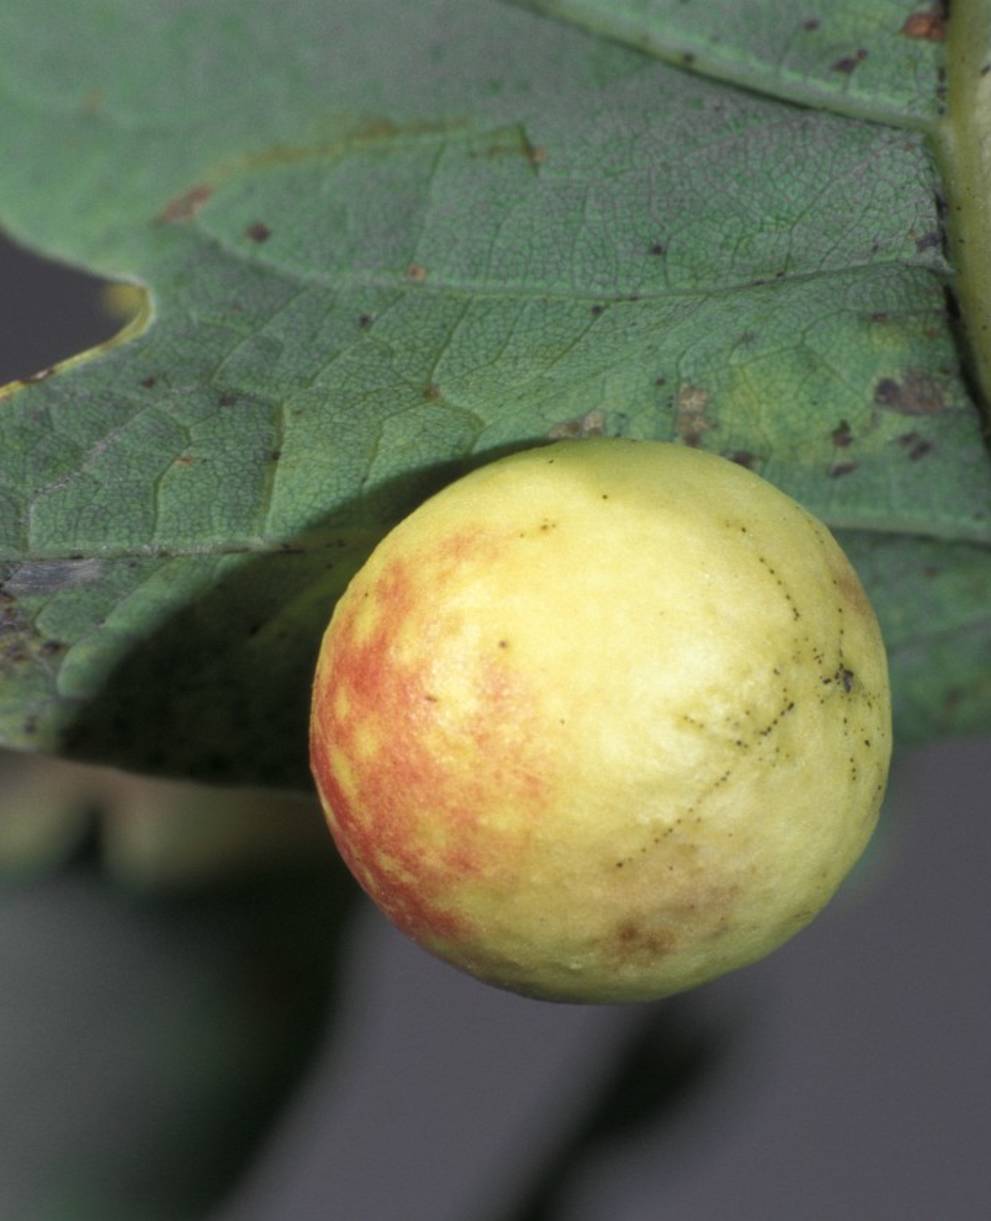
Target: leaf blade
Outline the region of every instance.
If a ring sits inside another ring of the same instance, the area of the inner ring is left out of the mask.
[[[302,730],[311,663],[340,581],[374,539],[443,481],[506,450],[584,431],[673,440],[713,450],[760,471],[836,528],[911,540],[924,535],[960,546],[991,542],[991,472],[944,297],[954,275],[941,250],[937,173],[921,134],[804,110],[693,77],[643,55],[493,3],[295,5],[293,23],[261,4],[219,3],[202,12],[108,2],[86,38],[72,16],[57,37],[78,39],[76,75],[34,75],[25,9],[18,0],[0,18],[16,54],[0,70],[11,116],[0,141],[11,175],[0,184],[0,216],[27,241],[151,284],[153,309],[142,334],[6,395],[0,408],[6,620],[0,724],[6,742],[216,780],[305,785]],[[163,42],[148,88],[114,66],[134,50],[151,12]],[[893,570],[875,563],[872,594],[883,603]],[[279,62],[257,94],[245,65]],[[184,694],[185,717],[161,709],[161,689]],[[53,153],[58,181],[84,184],[84,197],[51,188]],[[164,77],[175,67],[188,94],[182,106]],[[382,21],[395,19],[398,38],[381,41]],[[84,106],[79,81],[105,94]]]

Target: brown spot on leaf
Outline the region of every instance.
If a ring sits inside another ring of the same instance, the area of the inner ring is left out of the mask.
[[[481,150],[481,154],[475,153],[469,154],[474,156],[483,155],[489,158],[511,155],[522,155],[533,168],[545,163],[548,156],[546,147],[533,145],[524,134],[519,134],[514,138],[509,138],[493,142]]]
[[[220,406],[225,407],[234,406],[237,400],[236,395],[230,392],[226,392],[221,394],[218,401]]]
[[[834,445],[839,448],[846,448],[853,442],[853,432],[847,420],[843,419],[831,433],[831,438]]]
[[[441,391],[439,386],[433,382],[424,387],[423,394],[424,399],[428,401],[435,401],[441,398]]]
[[[837,478],[853,473],[858,467],[858,463],[850,461],[849,462],[835,463],[829,468],[829,476],[832,478]]]
[[[832,70],[843,73],[848,75],[852,73],[867,56],[868,52],[864,49],[859,49],[852,55],[843,57],[832,64]]]
[[[698,447],[705,432],[716,426],[705,417],[705,410],[709,402],[708,392],[702,388],[691,384],[685,384],[680,387],[675,397],[676,429],[679,437],[683,443],[691,447]]]
[[[353,140],[363,142],[368,141],[393,139],[402,132],[402,128],[390,118],[382,116],[374,116],[366,119],[354,129],[352,136]]]
[[[732,451],[725,455],[728,459],[748,469],[753,469],[757,460],[755,455],[748,451]]]
[[[262,243],[268,240],[271,235],[271,229],[261,221],[257,221],[248,226],[245,231],[245,236],[249,239],[257,243]]]
[[[935,41],[944,41],[946,32],[946,18],[943,4],[938,4],[928,11],[922,11],[911,14],[906,20],[901,29],[901,33],[908,38]]]
[[[925,439],[919,439],[908,451],[908,456],[911,461],[918,461],[932,451],[934,447],[933,442]]]
[[[197,184],[168,203],[157,218],[160,223],[173,223],[192,219],[209,199],[213,192],[213,188],[205,184]]]
[[[917,252],[921,253],[928,249],[940,247],[942,240],[939,231],[931,231],[915,239],[915,243]]]
[[[649,248],[649,253],[653,256],[658,257],[663,256],[666,252],[666,247],[661,241],[655,241]]]
[[[155,376],[151,375],[141,380],[141,386],[147,389],[151,389],[156,385],[157,379]]]
[[[591,410],[582,416],[554,424],[548,431],[547,435],[549,439],[583,438],[590,436],[604,436],[606,422],[605,413],[600,410]]]
[[[909,371],[901,382],[891,378],[882,379],[875,387],[874,400],[879,406],[907,415],[931,415],[943,411],[946,405],[939,383],[924,371]]]
[[[423,283],[427,278],[428,273],[425,267],[416,263],[411,263],[406,270],[406,278],[410,281],[416,283]]]
[[[374,321],[373,315],[366,313],[362,313],[358,319],[358,324],[361,329],[366,330],[370,328]]]
[[[802,23],[802,29],[808,32],[812,32],[820,28],[820,19],[813,17],[804,20]]]
[[[104,91],[98,87],[94,87],[87,91],[81,98],[81,109],[86,114],[95,114],[101,110],[104,104],[105,98]]]

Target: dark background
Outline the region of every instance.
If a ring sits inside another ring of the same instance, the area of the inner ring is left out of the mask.
[[[645,1006],[558,1006],[505,995],[462,976],[408,944],[365,903],[347,928],[332,1015],[321,1019],[314,1052],[223,1203],[208,1210],[211,1221],[682,1221],[968,1221],[986,1216],[991,1188],[991,980],[989,934],[991,739],[928,746],[897,759],[879,834],[852,878],[815,924],[764,962],[681,997]],[[119,1117],[147,1085],[115,1045],[115,1017],[153,996],[158,1012],[170,1007],[169,970],[184,971],[217,941],[216,908],[187,910],[150,929],[142,909],[119,903],[99,869],[77,861],[29,882],[7,883],[0,896],[0,1221],[89,1221],[82,1210],[57,1216],[30,1208],[37,1179],[58,1173],[77,1131],[80,1149],[97,1129],[123,1158],[137,1157]],[[0,244],[0,382],[29,373],[107,337],[117,326],[100,307],[98,282]],[[121,1221],[159,1220],[148,1201],[120,1213]],[[156,1157],[153,1126],[140,1158]]]

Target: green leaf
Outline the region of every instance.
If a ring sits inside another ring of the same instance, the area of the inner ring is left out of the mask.
[[[907,0],[816,0],[815,4],[799,5],[792,0],[514,0],[522,6],[573,21],[590,30],[612,37],[709,76],[795,102],[901,125],[926,126],[944,112],[946,75],[942,46],[946,24],[940,1]]]
[[[941,183],[928,133],[939,109],[940,45],[880,32],[851,4],[835,3],[801,56],[780,51],[785,5],[749,3],[778,40],[742,74],[721,67],[736,24],[692,3],[679,18],[698,43],[696,72],[495,0],[367,1],[177,5],[160,0],[8,0],[1,15],[0,221],[22,242],[102,273],[150,285],[149,316],[112,347],[10,390],[0,406],[0,536],[5,643],[0,650],[0,731],[8,744],[211,780],[306,787],[305,731],[310,673],[336,595],[381,533],[427,494],[472,464],[549,437],[590,432],[677,440],[721,453],[762,473],[835,527],[868,539],[860,565],[882,617],[902,639],[940,641],[940,668],[927,674],[892,652],[900,733],[913,737],[990,724],[986,683],[991,626],[985,612],[991,530],[991,469],[962,356],[939,208]],[[919,547],[970,591],[965,627],[952,597],[901,605]],[[822,65],[863,26],[870,55],[834,77]],[[651,5],[587,6],[582,10],[650,17]]]
[[[886,644],[893,681],[894,721],[902,745],[917,744],[929,738],[986,732],[991,724],[991,564],[987,548],[915,537],[892,537],[874,533],[842,531],[838,537],[873,598]]]

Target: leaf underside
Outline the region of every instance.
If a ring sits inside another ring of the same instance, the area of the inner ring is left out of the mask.
[[[876,604],[892,658],[897,730],[904,742],[991,726],[991,470],[958,339],[930,137],[940,112],[941,43],[903,34],[906,4],[820,3],[817,28],[789,4],[544,4],[591,27],[586,31],[496,0],[458,0],[179,4],[162,0],[7,0],[1,15],[0,222],[23,244],[150,289],[151,315],[144,331],[40,379],[11,385],[0,405],[0,736],[8,745],[222,782],[308,787],[304,726],[318,640],[337,596],[383,531],[429,493],[472,465],[551,437],[589,432],[680,441],[723,454],[765,475],[837,530]],[[751,9],[776,36],[759,55],[743,24],[713,15]],[[856,62],[837,69],[841,42]]]

